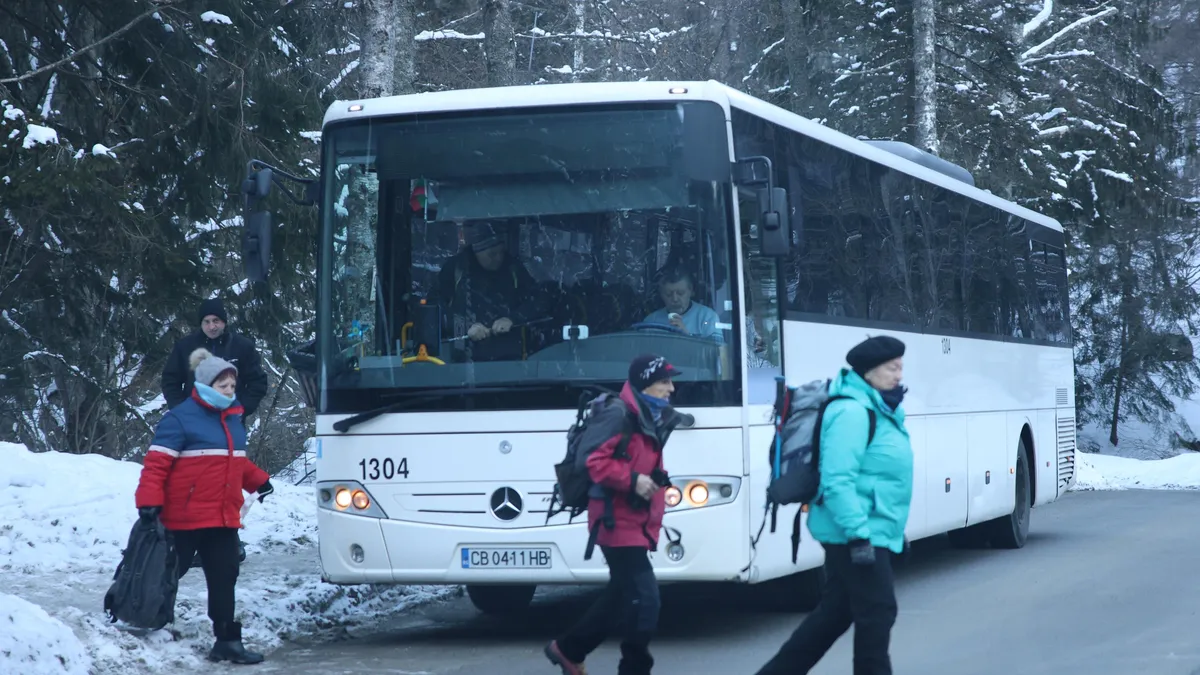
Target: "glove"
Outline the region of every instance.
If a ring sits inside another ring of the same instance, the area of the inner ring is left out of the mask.
[[[140,520],[147,524],[153,523],[159,516],[162,510],[162,506],[146,506],[138,508],[138,515]]]
[[[867,566],[875,564],[875,552],[873,547],[868,540],[856,539],[849,542],[849,547],[851,562],[856,565],[861,565]]]
[[[259,495],[258,500],[261,504],[266,497],[274,492],[273,487],[268,479],[265,483],[258,488],[256,492]]]

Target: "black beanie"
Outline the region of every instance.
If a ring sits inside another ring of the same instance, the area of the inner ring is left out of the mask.
[[[222,302],[219,298],[212,298],[204,301],[200,304],[198,322],[202,324],[205,317],[212,315],[216,316],[223,321],[228,323],[228,318]]]
[[[874,336],[858,344],[847,353],[846,360],[856,373],[863,376],[872,369],[884,363],[903,356],[905,352],[905,346],[903,342],[890,336]]]
[[[640,392],[657,382],[666,380],[681,374],[679,370],[666,361],[664,357],[653,354],[643,354],[634,358],[630,364],[628,376],[631,387],[636,391]]]

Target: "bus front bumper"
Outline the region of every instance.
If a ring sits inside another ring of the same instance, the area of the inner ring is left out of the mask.
[[[318,509],[319,548],[324,580],[336,584],[390,583],[413,584],[596,584],[608,582],[608,571],[598,546],[589,561],[582,560],[588,537],[585,514],[569,525],[505,529],[438,525],[366,517]],[[667,513],[656,552],[650,554],[659,581],[744,581],[748,576],[741,571],[749,559],[749,536],[745,506],[740,499],[732,503]],[[679,533],[679,548],[672,549],[667,527]]]

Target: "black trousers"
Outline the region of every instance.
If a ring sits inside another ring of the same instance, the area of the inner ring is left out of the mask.
[[[602,593],[578,622],[564,635],[557,640],[558,647],[567,658],[579,664],[608,637],[610,627],[615,619],[623,624],[622,656],[618,669],[618,675],[649,675],[654,662],[647,647],[656,631],[661,604],[658,585],[646,549],[638,547],[602,547],[601,549],[609,569],[610,579]]]
[[[214,634],[222,635],[226,624],[233,623],[235,612],[235,587],[239,572],[239,538],[237,529],[220,527],[191,530],[173,530],[180,578],[186,574],[194,555],[199,551],[201,564],[207,585],[208,615],[214,626]]]
[[[816,665],[829,649],[854,624],[854,675],[892,675],[889,653],[890,633],[897,616],[891,550],[875,547],[875,563],[869,566],[851,564],[848,546],[842,545],[823,545],[826,557],[825,568],[827,579],[818,607],[810,613],[770,661],[759,670],[757,675],[799,675],[807,673]]]

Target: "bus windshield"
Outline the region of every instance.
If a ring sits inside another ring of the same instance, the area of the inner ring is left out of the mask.
[[[325,129],[318,321],[321,413],[354,413],[410,398],[416,410],[489,410],[574,408],[584,384],[620,388],[632,357],[648,351],[665,355],[680,371],[674,401],[690,405],[739,405],[738,339],[727,139],[721,108],[709,102],[496,111],[393,117],[338,124]],[[457,389],[464,395],[422,396],[422,391]]]

